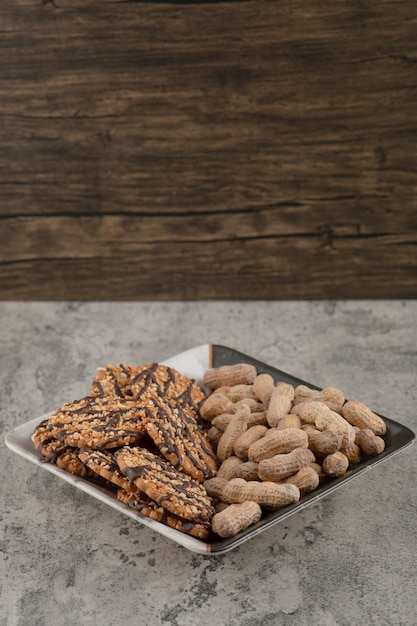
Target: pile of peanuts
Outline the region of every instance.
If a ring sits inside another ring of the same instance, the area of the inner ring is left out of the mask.
[[[339,388],[331,387],[318,391],[303,385],[295,386],[282,381],[275,382],[271,375],[257,372],[253,365],[245,363],[206,369],[203,382],[211,392],[200,408],[202,417],[209,422],[208,437],[216,452],[220,464],[216,477],[204,482],[207,492],[213,499],[216,512],[212,521],[212,530],[222,537],[232,537],[260,519],[263,512],[296,503],[303,495],[316,489],[323,481],[342,476],[351,464],[357,464],[366,457],[380,454],[385,448],[383,436],[387,430],[385,422],[360,401],[353,399],[347,401]]]

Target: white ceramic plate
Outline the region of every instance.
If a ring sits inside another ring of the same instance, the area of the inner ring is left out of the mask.
[[[8,448],[43,469],[53,474],[108,505],[195,553],[204,554],[218,554],[225,553],[297,512],[338,488],[352,478],[359,476],[372,467],[408,446],[414,441],[414,432],[390,419],[384,417],[387,427],[387,433],[385,437],[386,447],[383,453],[350,468],[346,474],[340,478],[327,482],[310,494],[302,497],[299,502],[275,511],[265,512],[259,522],[230,539],[219,539],[211,543],[207,543],[171,528],[162,523],[147,518],[118,501],[113,493],[83,478],[70,474],[53,464],[42,462],[34,449],[31,436],[35,427],[50,414],[35,418],[17,427],[6,435],[6,443]],[[242,362],[253,363],[259,373],[265,372],[271,374],[275,380],[281,380],[295,385],[304,384],[314,388],[319,388],[229,347],[213,344],[205,344],[191,349],[162,362],[195,379],[201,385],[205,370],[210,367]]]

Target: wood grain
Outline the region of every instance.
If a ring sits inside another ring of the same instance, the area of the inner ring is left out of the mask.
[[[417,4],[413,1],[324,2],[301,0],[293,2],[137,2],[81,0],[8,0],[0,5],[0,299],[192,299],[417,298],[417,38]]]

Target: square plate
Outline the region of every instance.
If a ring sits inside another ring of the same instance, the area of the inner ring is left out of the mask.
[[[192,552],[200,554],[220,554],[225,553],[287,518],[291,515],[331,493],[353,478],[357,477],[413,443],[415,436],[410,429],[388,418],[382,416],[387,426],[387,432],[384,437],[386,444],[385,450],[380,454],[361,463],[350,467],[345,475],[320,486],[314,491],[304,496],[295,504],[273,511],[264,512],[259,522],[231,538],[218,540],[208,543],[180,532],[161,523],[142,516],[117,500],[114,494],[80,477],[72,475],[54,465],[41,461],[33,446],[31,436],[35,427],[50,414],[45,415],[31,420],[17,427],[6,435],[6,445],[13,451],[38,466],[58,476],[67,482],[153,530],[169,538]],[[304,381],[231,348],[215,344],[205,344],[186,351],[162,362],[195,379],[201,385],[206,368],[245,362],[254,365],[259,373],[270,373],[276,381],[288,382],[295,386],[303,384],[315,389],[320,388]]]

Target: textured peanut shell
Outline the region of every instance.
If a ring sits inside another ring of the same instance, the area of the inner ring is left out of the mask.
[[[299,397],[295,397],[292,403],[292,408],[291,413],[299,414],[298,413],[298,407],[302,404],[315,400],[314,396],[310,397],[304,396],[297,396]]]
[[[261,425],[268,426],[266,416],[266,411],[257,411],[255,412],[251,412],[251,413],[247,421],[248,428],[252,427],[250,426]]]
[[[223,511],[231,505],[220,500],[214,499],[213,504],[215,512],[218,513]]]
[[[278,454],[270,458],[261,460],[258,465],[258,475],[261,480],[268,481],[280,481],[297,472],[303,467],[310,465],[315,462],[315,457],[312,451],[307,448],[298,448],[286,454]]]
[[[386,425],[383,419],[381,418],[372,411],[364,404],[357,400],[354,399],[347,401],[343,407],[343,416],[349,423],[362,429],[369,429],[376,435],[384,435],[386,432]]]
[[[326,410],[318,415],[315,420],[315,425],[318,430],[323,431],[329,430],[341,435],[342,437],[342,446],[347,446],[355,442],[355,432],[352,426],[341,416],[337,413],[326,408]]]
[[[345,400],[345,396],[343,391],[337,387],[327,387],[319,392],[319,398],[324,401],[337,405],[343,405]]]
[[[246,405],[241,405],[237,413],[234,414],[222,435],[218,443],[216,453],[218,458],[221,463],[227,458],[233,455],[234,449],[234,444],[239,435],[240,435],[247,430],[247,419],[250,414],[250,408]]]
[[[217,476],[207,480],[202,484],[205,488],[207,493],[210,497],[217,498],[221,499],[222,493],[224,488],[228,482],[228,478]]]
[[[248,458],[250,461],[259,462],[275,455],[287,453],[297,448],[308,448],[308,436],[303,430],[296,428],[288,428],[284,429],[272,428],[266,432],[264,436],[250,445],[248,451]]]
[[[312,466],[308,466],[301,469],[297,472],[291,476],[285,479],[284,484],[292,484],[298,487],[302,495],[303,495],[312,491],[318,487],[320,480],[319,476],[316,470]]]
[[[312,389],[304,385],[300,385],[295,388],[295,402],[296,404],[301,401],[312,400],[312,399],[331,403],[335,405],[343,405],[345,398],[343,391],[336,387],[329,387],[319,390]]]
[[[329,409],[338,413],[342,416],[342,409],[343,409],[342,405],[324,399],[319,396],[316,397],[312,396],[311,398],[301,397],[297,398],[293,401],[293,405],[291,411],[291,413],[298,415],[302,404],[305,404],[311,402],[319,402],[325,405]]]
[[[212,531],[224,538],[232,537],[241,531],[245,529],[259,520],[262,514],[262,509],[256,502],[250,501],[230,505],[222,511],[214,515],[212,519]]]
[[[229,480],[238,476],[239,476],[238,470],[240,465],[242,465],[244,461],[240,458],[236,456],[232,455],[225,459],[221,464],[217,472],[217,477],[225,478],[225,479]]]
[[[302,424],[301,427],[301,429],[305,431],[308,435],[309,432],[319,432],[316,428],[314,424]]]
[[[246,398],[250,398],[255,399],[255,395],[254,390],[252,385],[248,384],[239,384],[229,387],[223,387],[223,393],[228,397],[231,402],[235,403],[241,400]]]
[[[229,387],[240,384],[252,384],[257,376],[256,368],[252,365],[244,363],[240,363],[238,364],[221,366],[216,368],[210,368],[205,371],[203,379],[204,384],[210,389],[215,389],[222,386],[229,386]]]
[[[361,462],[361,450],[359,446],[355,443],[351,444],[340,449],[340,450],[348,459],[350,464],[357,464]]]
[[[320,483],[324,481],[326,477],[326,475],[323,470],[322,466],[318,463],[313,463],[308,467],[310,467],[315,470],[319,478],[319,481]]]
[[[236,409],[237,411],[241,404],[245,404],[249,407],[251,412],[258,412],[264,410],[264,408],[263,404],[258,401],[254,398],[247,397],[242,399],[235,403],[234,402],[235,411]]]
[[[315,424],[316,419],[321,415],[329,410],[327,406],[322,402],[318,400],[312,400],[304,402],[292,407],[291,413],[298,415],[303,425],[304,424]]]
[[[256,441],[262,438],[268,430],[266,426],[262,425],[256,425],[249,428],[239,436],[236,440],[234,444],[234,452],[236,456],[242,459],[248,459],[248,450],[251,445]]]
[[[257,472],[258,464],[250,461],[246,461],[237,467],[236,477],[241,478],[247,481],[259,480],[258,474]]]
[[[308,445],[315,455],[324,456],[331,454],[339,450],[342,444],[342,435],[329,430],[324,431],[312,430],[307,430],[306,432],[308,439]]]
[[[380,437],[374,434],[371,429],[361,429],[356,433],[355,442],[364,453],[370,456],[374,456],[383,452],[385,448],[385,444],[384,440]]]
[[[276,427],[279,421],[285,416],[290,413],[292,406],[292,400],[290,396],[286,394],[281,392],[282,390],[276,387],[275,387],[271,395],[267,410],[267,421],[270,427]]]
[[[256,377],[253,383],[253,390],[256,397],[266,406],[268,406],[271,394],[275,386],[275,383],[273,378],[270,374],[264,373],[256,376]]]
[[[258,503],[262,508],[269,509],[275,509],[298,501],[300,497],[299,489],[294,485],[286,485],[273,482],[246,481],[239,478],[235,478],[228,482],[225,486],[222,493],[222,499],[227,502],[234,503],[240,503],[246,501],[253,501]]]
[[[294,396],[295,398],[304,397],[309,397],[319,392],[319,390],[315,390],[303,384],[302,384],[295,386],[294,392]]]
[[[222,431],[218,430],[215,426],[211,426],[207,432],[207,436],[209,441],[214,449],[218,448],[217,447],[218,441],[219,441],[222,434]]]
[[[203,418],[208,421],[212,421],[215,416],[225,413],[232,413],[235,411],[233,403],[225,396],[219,393],[217,394],[212,394],[204,401],[200,407],[200,413]]]
[[[295,394],[295,390],[293,385],[289,383],[286,383],[282,381],[278,381],[280,382],[277,382],[275,387],[279,392],[282,395],[289,397],[291,401],[294,400]]]
[[[338,451],[330,454],[323,460],[322,467],[326,475],[333,478],[339,477],[345,474],[349,466],[349,462],[347,458],[342,452]]]
[[[276,429],[294,428],[301,428],[301,421],[299,417],[297,415],[293,414],[289,414],[285,416],[278,422]]]
[[[339,404],[329,401],[325,400],[321,400],[329,409],[337,413],[342,416],[343,416],[343,405]]]
[[[232,416],[235,413],[222,413],[220,414],[215,416],[211,421],[212,426],[213,426],[217,429],[223,433],[225,430],[230,421]]]

